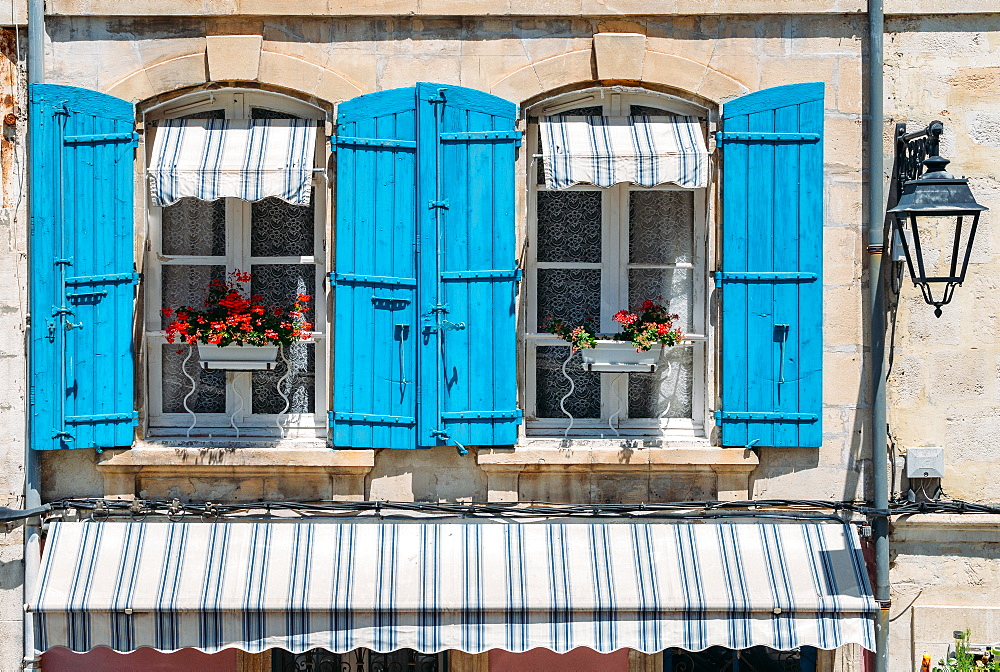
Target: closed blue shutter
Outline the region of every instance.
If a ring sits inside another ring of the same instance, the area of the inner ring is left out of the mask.
[[[716,414],[724,446],[820,447],[822,440],[822,314],[823,148],[824,84],[806,83],[766,89],[726,103],[719,141],[722,149],[723,229],[720,270],[715,281],[721,292],[721,408]]]
[[[59,85],[31,84],[30,89],[31,152],[32,164],[30,191],[31,231],[30,281],[31,285],[31,446],[38,449],[123,447],[132,444],[137,417],[134,408],[134,384],[133,317],[136,276],[133,251],[134,129],[134,109],[131,103],[97,92]]]
[[[333,410],[329,413],[333,444],[341,447],[417,448],[416,420],[418,391],[416,342],[422,338],[416,310],[417,268],[415,202],[416,176],[416,114],[413,88],[386,91],[363,96],[341,103],[338,109],[338,134],[336,138],[337,175],[335,272],[331,275],[335,289]]]
[[[432,124],[421,125],[421,150],[437,158],[437,192],[428,196],[439,202],[427,224],[437,230],[439,264],[430,302],[440,306],[439,358],[436,362],[440,421],[433,429],[438,440],[464,445],[510,445],[516,443],[521,414],[517,407],[516,366],[516,289],[520,271],[516,267],[514,213],[514,155],[521,134],[515,130],[516,105],[480,91],[429,84],[418,84],[418,98],[434,116]]]
[[[440,444],[514,444],[520,415],[516,408],[516,359],[514,220],[515,105],[471,89],[422,83],[414,87],[361,96],[338,107],[335,288],[334,411],[330,414],[335,446],[349,447],[425,448]]]

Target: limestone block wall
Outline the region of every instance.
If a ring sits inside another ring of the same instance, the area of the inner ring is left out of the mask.
[[[940,485],[948,496],[979,502],[1000,502],[1000,488],[995,477],[1000,460],[1000,308],[1000,238],[995,225],[1000,204],[1000,113],[995,100],[1000,88],[1000,14],[974,16],[920,16],[889,18],[886,39],[886,150],[894,122],[908,122],[908,130],[917,130],[936,118],[945,123],[941,154],[953,161],[948,170],[958,176],[967,175],[977,200],[992,209],[981,220],[966,281],[939,319],[922,300],[917,289],[904,278],[895,318],[896,328],[889,385],[889,432],[901,457],[913,446],[944,446],[946,473]],[[971,627],[973,641],[1000,643],[995,587],[1000,577],[1000,545],[995,518],[918,516],[894,524],[893,551],[892,668],[912,671],[926,652],[936,664],[955,631]],[[897,491],[911,486],[901,475],[895,480]]]
[[[23,507],[24,479],[23,461],[25,434],[25,331],[27,315],[26,304],[26,243],[28,224],[24,200],[26,111],[27,101],[23,70],[19,70],[18,42],[14,30],[4,29],[0,31],[0,381],[4,381],[0,389],[0,505],[18,509]],[[0,669],[19,669],[22,655],[21,618],[23,571],[22,528],[18,527],[5,534],[0,527]]]
[[[163,99],[185,90],[231,82],[291,91],[327,104],[374,91],[430,80],[477,88],[528,105],[554,92],[599,82],[641,84],[655,89],[679,92],[714,109],[727,100],[761,88],[796,82],[822,80],[827,84],[825,319],[825,440],[822,449],[761,449],[749,467],[757,469],[743,492],[706,465],[688,470],[677,464],[650,481],[650,460],[629,467],[627,446],[600,447],[617,454],[613,492],[557,485],[535,467],[517,476],[524,492],[498,483],[495,490],[477,464],[454,468],[472,472],[444,486],[434,460],[418,459],[408,451],[378,454],[365,496],[468,499],[499,493],[576,498],[584,492],[607,501],[724,496],[856,498],[864,489],[863,422],[868,406],[862,369],[861,202],[863,16],[807,14],[750,17],[718,15],[665,17],[553,16],[425,17],[344,18],[192,16],[162,18],[63,16],[48,17],[47,78],[50,82],[91,87],[138,102]],[[101,487],[93,456],[45,456],[47,486],[65,496],[66,472],[89,492]],[[575,470],[602,470],[584,465],[602,463],[578,445]],[[188,483],[177,490],[197,499],[199,490]],[[260,491],[249,484],[241,493]]]
[[[1000,89],[1000,13],[976,17],[927,17],[889,20],[886,42],[886,116],[892,121],[909,122],[908,128],[917,130],[936,118],[945,124],[941,154],[953,161],[948,170],[959,176],[966,175],[978,201],[992,209],[981,218],[966,282],[939,319],[920,299],[918,290],[904,280],[896,321],[897,327],[890,391],[890,428],[900,452],[911,446],[944,446],[946,470],[942,485],[945,492],[954,497],[978,501],[1000,501],[1000,482],[993,476],[1000,444],[1000,302],[1000,236],[995,225],[1000,207],[1000,110],[995,102]]]

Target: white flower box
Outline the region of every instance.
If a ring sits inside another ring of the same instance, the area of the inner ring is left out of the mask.
[[[245,371],[250,370],[271,370],[275,368],[278,355],[278,345],[257,346],[232,344],[225,346],[197,343],[201,366],[205,369]]]
[[[580,350],[583,360],[583,367],[585,371],[600,372],[652,372],[656,370],[662,346],[655,346],[647,351],[639,352],[629,341],[598,340],[596,348],[585,348]]]

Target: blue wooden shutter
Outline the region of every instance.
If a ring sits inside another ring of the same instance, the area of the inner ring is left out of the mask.
[[[516,286],[520,273],[516,267],[514,212],[514,173],[515,151],[522,135],[514,128],[517,111],[514,104],[483,92],[460,87],[418,83],[421,171],[420,184],[434,187],[421,193],[422,200],[431,201],[424,227],[433,232],[437,245],[436,255],[423,257],[436,259],[437,266],[422,274],[422,307],[437,338],[431,340],[422,359],[435,368],[437,397],[425,402],[422,430],[430,432],[428,440],[459,445],[510,445],[516,443],[521,414],[517,407],[516,366]]]
[[[514,222],[514,148],[520,133],[514,132],[515,105],[487,94],[460,87],[421,83],[414,87],[369,94],[343,103],[338,107],[337,175],[334,348],[334,398],[331,422],[335,446],[421,448],[439,445],[514,444],[520,415],[516,408],[516,359]]]
[[[415,344],[421,338],[416,309],[417,268],[415,202],[416,174],[416,117],[414,88],[380,92],[356,98],[338,105],[337,174],[335,273],[331,274],[335,288],[333,409],[329,417],[335,446],[417,448],[416,424],[418,388]]]
[[[32,163],[30,191],[31,231],[30,281],[31,285],[31,443],[35,449],[130,447],[137,419],[134,404],[133,310],[136,276],[133,251],[134,134],[134,109],[131,103],[97,92],[67,86],[32,84],[30,88],[31,153]]]
[[[719,141],[722,149],[723,229],[720,270],[715,281],[721,292],[721,408],[717,413],[723,446],[747,446],[820,447],[822,440],[822,312],[823,148],[824,84],[806,83],[766,89],[726,103]]]

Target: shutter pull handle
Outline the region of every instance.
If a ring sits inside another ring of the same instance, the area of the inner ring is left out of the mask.
[[[70,331],[74,329],[83,329],[83,322],[74,323],[70,321],[66,321],[64,326],[66,331]]]
[[[778,379],[777,383],[779,386],[785,383],[784,376],[785,347],[790,329],[790,325],[786,324],[776,324],[774,327],[775,332],[774,337],[779,344],[779,366]]]

